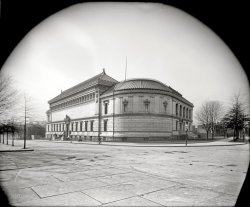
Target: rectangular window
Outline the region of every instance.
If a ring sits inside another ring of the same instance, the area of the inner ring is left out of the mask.
[[[106,101],[104,104],[104,114],[108,114],[108,103]]]
[[[125,104],[124,102],[123,107],[123,112],[127,112],[128,104]]]
[[[108,120],[104,120],[104,131],[107,131],[107,124]]]
[[[91,121],[90,124],[90,131],[94,131],[93,130],[94,121]]]
[[[82,131],[82,127],[83,123],[81,120],[80,125],[80,131]]]
[[[179,123],[179,130],[182,130],[182,123]]]
[[[180,104],[180,111],[179,115],[182,116],[182,106]]]
[[[85,131],[88,131],[88,121],[85,121]]]
[[[75,122],[75,131],[78,131],[78,122]]]
[[[164,113],[167,113],[167,106],[168,105],[164,104]]]
[[[59,124],[59,131],[61,131],[61,124]]]
[[[176,104],[176,116],[178,116],[178,104]]]
[[[73,131],[73,121],[71,124],[71,131]]]
[[[183,118],[185,118],[185,107],[183,107]]]
[[[178,129],[178,121],[176,121],[176,132]]]

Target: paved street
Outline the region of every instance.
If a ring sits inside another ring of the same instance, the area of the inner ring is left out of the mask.
[[[80,143],[39,141],[27,141],[27,147],[35,151],[0,152],[1,166],[0,182],[8,195],[11,204],[19,206],[65,205],[92,206],[186,206],[194,205],[203,206],[234,206],[246,175],[249,162],[249,144],[226,146],[180,147],[176,146],[168,147],[150,146],[144,147],[96,145]],[[16,141],[17,148],[21,148],[22,142]]]

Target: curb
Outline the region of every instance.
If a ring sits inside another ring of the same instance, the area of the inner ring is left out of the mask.
[[[189,144],[186,146],[185,144],[181,144],[177,145],[176,144],[162,145],[132,145],[114,144],[109,144],[106,142],[105,142],[101,144],[100,145],[107,146],[115,146],[132,147],[207,147],[226,146],[224,147],[229,146],[244,145],[249,143],[235,143],[221,144],[217,144],[199,145],[198,143],[196,144]],[[56,143],[62,143],[77,144],[94,145],[98,145],[100,144],[96,143],[92,143],[80,142],[60,141],[54,141],[44,140],[46,141]]]
[[[106,146],[116,146],[133,147],[207,147],[224,146],[228,146],[243,145],[247,143],[236,143],[234,144],[229,144],[213,145],[188,145],[186,146],[185,144],[181,145],[173,145],[175,144],[171,145],[140,145],[142,146],[138,145],[120,145],[116,144],[118,145],[110,144],[100,144],[101,145]],[[73,144],[77,144],[94,145],[98,145],[99,144],[83,143],[71,143]]]
[[[2,152],[23,152],[30,151],[34,151],[34,149],[16,149],[12,150],[0,150],[0,154]]]

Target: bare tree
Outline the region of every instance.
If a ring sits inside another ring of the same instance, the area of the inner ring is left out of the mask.
[[[208,139],[208,135],[211,125],[210,126],[209,110],[209,102],[205,102],[198,110],[196,114],[196,118],[201,125],[203,126],[206,131],[207,135],[207,141]]]
[[[214,134],[215,126],[222,118],[224,114],[224,108],[222,104],[218,101],[209,101],[208,103],[209,113],[209,117],[210,127],[212,134],[212,139],[214,138]]]
[[[35,108],[31,101],[32,99],[32,97],[27,95],[28,94],[24,93],[23,100],[23,104],[21,110],[20,110],[22,114],[21,117],[23,118],[24,128],[23,134],[24,136],[24,149],[26,148],[27,132],[27,123],[31,123],[33,121],[31,120],[36,120],[38,116]]]
[[[8,76],[4,75],[1,71],[0,76],[0,114],[1,120],[0,120],[2,123],[4,119],[6,119],[5,115],[13,106],[15,102],[15,99],[17,92],[12,86],[12,80],[10,76]]]
[[[208,138],[208,136],[210,129],[212,133],[212,139],[214,138],[214,134],[215,126],[220,120],[222,117],[224,113],[223,106],[219,101],[206,101],[198,110],[196,114],[196,118],[201,125],[203,126],[206,131],[207,135],[207,140]]]

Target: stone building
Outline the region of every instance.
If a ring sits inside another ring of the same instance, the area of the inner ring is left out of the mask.
[[[47,116],[48,120],[46,128],[46,138],[51,139],[57,138],[79,140],[90,140],[94,141],[101,137],[103,141],[142,141],[165,140],[186,133],[185,130],[192,131],[193,109],[193,104],[188,101],[178,92],[172,88],[156,80],[146,79],[132,79],[120,82],[107,75],[103,69],[102,73],[62,92],[54,98],[48,101],[50,108],[47,112]]]

